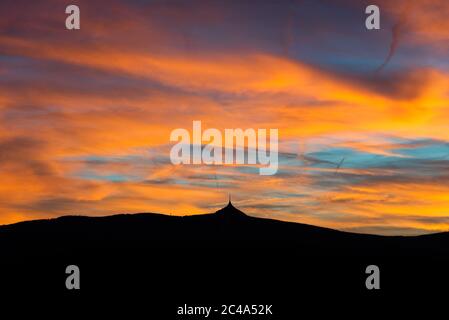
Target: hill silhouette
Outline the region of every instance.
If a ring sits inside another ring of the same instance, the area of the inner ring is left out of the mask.
[[[151,213],[127,214],[99,217],[75,216],[64,216],[53,219],[28,221],[0,227],[0,244],[4,255],[18,255],[22,257],[29,255],[52,255],[73,250],[91,251],[101,249],[127,248],[132,249],[155,248],[181,248],[185,247],[206,248],[246,248],[267,248],[300,249],[301,255],[321,256],[334,255],[355,257],[360,256],[431,256],[435,258],[446,258],[449,254],[449,233],[442,233],[419,236],[381,236],[346,232],[304,224],[252,217],[236,208],[229,202],[227,206],[212,214],[177,216]]]
[[[134,304],[148,295],[148,289],[156,303],[152,310],[158,309],[163,318],[169,318],[166,312],[175,305],[204,301],[217,304],[229,302],[231,296],[235,303],[262,303],[274,303],[287,314],[295,314],[295,307],[299,294],[304,303],[313,303],[327,298],[344,303],[349,296],[358,301],[371,292],[365,289],[365,268],[373,263],[382,269],[381,296],[395,297],[400,293],[436,295],[439,289],[449,284],[447,273],[449,265],[449,233],[443,233],[411,237],[370,235],[345,232],[309,225],[248,216],[230,204],[214,213],[188,216],[175,216],[151,213],[125,214],[101,217],[65,216],[55,219],[28,221],[0,227],[0,274],[9,275],[2,280],[2,287],[18,291],[20,295],[31,290],[54,292],[64,292],[65,266],[76,263],[83,271],[83,297],[112,296],[130,300]]]

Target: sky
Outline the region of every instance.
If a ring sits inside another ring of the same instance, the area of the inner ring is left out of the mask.
[[[385,1],[323,0],[121,1],[1,0],[0,10],[0,224],[77,214],[98,216],[121,213],[158,212],[182,215],[214,212],[225,205],[231,193],[234,205],[251,215],[304,223],[357,232],[393,235],[415,235],[449,230],[449,3],[445,0]],[[261,176],[254,165],[173,165],[170,161],[170,132],[177,127],[191,130],[193,120],[201,120],[204,128],[275,128],[279,130],[279,171],[273,176]],[[65,6],[77,4],[81,11],[81,30],[66,30]],[[381,11],[381,30],[367,30],[365,9],[368,4],[377,4]]]

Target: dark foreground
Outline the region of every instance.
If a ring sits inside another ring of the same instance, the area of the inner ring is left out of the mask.
[[[449,282],[449,234],[445,233],[415,237],[386,237],[346,233],[307,225],[248,217],[233,207],[229,206],[214,214],[198,216],[180,217],[152,214],[122,215],[99,218],[77,217],[64,217],[52,220],[34,221],[0,227],[1,271],[1,289],[5,296],[1,302],[20,299],[63,304],[79,311],[88,306],[103,314],[127,314],[126,319],[205,319],[203,315],[191,316],[176,315],[180,306],[209,306],[215,311],[207,319],[297,319],[307,311],[313,311],[318,318],[322,314],[347,314],[361,307],[371,314],[394,306],[401,314],[415,304],[433,303],[432,310],[439,305],[438,300],[446,299]],[[222,305],[262,305],[272,305],[272,315],[221,315]],[[80,269],[80,290],[68,290],[65,284],[66,276],[65,270],[68,265],[77,265]],[[368,265],[377,265],[380,269],[380,290],[368,290],[364,284],[368,275],[364,272]]]

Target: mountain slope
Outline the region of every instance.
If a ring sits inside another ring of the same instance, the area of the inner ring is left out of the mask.
[[[391,256],[429,256],[446,258],[449,253],[449,234],[445,233],[413,237],[392,237],[358,234],[338,231],[309,225],[250,217],[230,204],[213,214],[180,217],[148,213],[128,215],[118,215],[103,217],[68,216],[55,219],[31,221],[0,227],[0,246],[4,249],[3,253],[27,255],[36,253],[49,255],[70,250],[78,250],[93,251],[99,248],[105,249],[124,248],[132,249],[151,248],[155,249],[192,247],[199,248],[264,248],[299,249],[303,255],[339,255],[362,256],[370,255]]]

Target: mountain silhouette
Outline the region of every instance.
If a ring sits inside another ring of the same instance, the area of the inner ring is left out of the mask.
[[[177,216],[150,213],[124,214],[101,217],[73,216],[64,216],[52,219],[28,221],[0,227],[0,244],[5,254],[25,256],[36,254],[50,255],[69,250],[92,250],[96,248],[181,248],[187,246],[217,248],[225,247],[280,248],[301,249],[301,255],[323,256],[330,255],[364,256],[369,255],[390,256],[429,256],[445,258],[449,255],[449,233],[442,233],[419,236],[381,236],[346,232],[304,224],[252,217],[237,209],[229,201],[228,205],[212,214]]]
[[[21,292],[35,288],[53,291],[64,290],[63,281],[65,266],[72,264],[80,265],[83,271],[83,295],[116,294],[126,292],[130,295],[150,287],[159,300],[176,302],[201,301],[214,298],[218,304],[231,296],[247,301],[248,297],[278,301],[291,312],[297,296],[291,296],[289,292],[298,288],[307,293],[308,297],[329,295],[333,298],[344,294],[365,292],[365,268],[372,263],[381,267],[383,291],[395,296],[400,292],[436,292],[436,287],[449,285],[447,274],[449,263],[449,232],[419,236],[383,236],[351,233],[299,223],[287,222],[250,216],[234,207],[230,201],[227,206],[211,214],[176,216],[152,213],[124,214],[101,217],[67,216],[51,219],[22,222],[0,227],[0,246],[1,250],[0,273],[9,276],[3,278],[2,287],[13,288]]]

